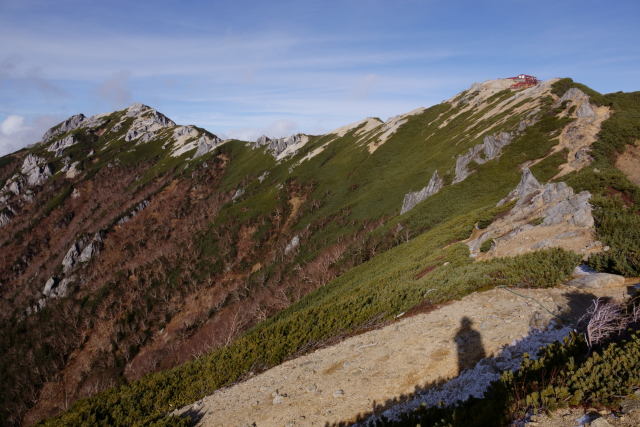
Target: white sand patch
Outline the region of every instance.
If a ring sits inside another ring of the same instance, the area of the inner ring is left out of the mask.
[[[513,80],[507,79],[497,79],[488,81],[481,83],[476,83],[469,89],[455,96],[447,101],[455,108],[464,105],[459,111],[440,124],[439,128],[443,128],[459,115],[473,109],[479,111],[485,108],[489,105],[488,99],[497,93],[511,87]],[[518,103],[529,97],[534,99],[531,103],[527,103],[517,108],[514,113],[522,112],[536,107],[539,102],[537,99],[550,94],[551,87],[558,79],[554,78],[542,82],[532,87],[514,91],[512,96],[502,101],[476,121],[470,125],[467,129],[471,128],[479,122],[490,118],[514,106]],[[500,125],[506,120],[506,118],[492,126],[493,127]],[[490,131],[490,129],[485,129],[485,131]]]
[[[363,128],[357,130],[356,135],[361,135],[370,131],[374,129],[383,124],[381,120],[374,118],[369,117],[362,120],[343,126],[332,131],[327,134],[333,134],[338,137],[342,137],[351,131],[357,128],[361,127]]]
[[[313,158],[323,152],[328,145],[333,141],[329,141],[320,146],[315,148],[304,156],[303,158],[298,161],[296,165],[298,165],[304,162]]]
[[[375,150],[388,141],[391,136],[396,133],[399,128],[406,123],[411,116],[421,114],[427,109],[423,107],[421,107],[401,115],[395,116],[386,121],[382,126],[381,131],[368,145],[368,150],[372,154]]]

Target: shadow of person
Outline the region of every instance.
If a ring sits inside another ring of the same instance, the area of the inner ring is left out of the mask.
[[[454,338],[457,347],[458,369],[458,374],[462,373],[464,370],[472,368],[480,360],[486,357],[485,351],[480,333],[472,328],[473,323],[472,320],[465,316],[461,320],[461,325]]]

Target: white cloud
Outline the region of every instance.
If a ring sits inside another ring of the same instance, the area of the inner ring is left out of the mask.
[[[19,115],[12,114],[4,118],[0,123],[0,155],[8,154],[39,141],[43,133],[49,128],[61,120],[60,117],[46,115],[34,117],[30,119]]]
[[[107,101],[112,108],[120,108],[130,104],[132,99],[132,95],[129,86],[130,73],[127,71],[120,71],[115,73],[98,86],[97,91],[98,96]]]
[[[4,119],[0,124],[0,130],[4,136],[8,136],[12,135],[21,131],[25,129],[24,126],[24,117],[16,115],[10,115]]]

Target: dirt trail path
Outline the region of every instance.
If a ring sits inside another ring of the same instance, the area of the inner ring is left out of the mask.
[[[538,290],[514,289],[521,297],[502,288],[476,293],[431,312],[400,320],[386,327],[349,338],[335,345],[286,362],[248,380],[217,392],[179,411],[183,413],[190,410],[202,417],[197,425],[210,426],[322,426],[328,423],[350,420],[361,414],[370,412],[373,406],[399,396],[413,393],[416,387],[457,376],[459,370],[458,363],[468,366],[483,356],[494,356],[505,346],[528,335],[532,328],[544,328],[554,318],[539,303],[555,314],[564,313],[565,318],[579,316],[590,302],[593,296],[570,286],[550,289]],[[624,293],[624,287],[597,291],[599,295],[621,297]],[[458,355],[459,351],[465,354],[460,362]]]

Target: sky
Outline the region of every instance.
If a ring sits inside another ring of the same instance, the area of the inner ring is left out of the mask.
[[[299,132],[317,135],[366,117],[388,118],[420,107],[434,105],[469,87],[474,82],[525,73],[544,79],[568,76],[601,92],[640,90],[640,25],[640,1],[539,0],[533,1],[431,1],[427,0],[221,1],[143,1],[0,0],[0,156],[38,141],[46,129],[69,116],[81,112],[88,116],[123,108],[137,101],[152,106],[178,123],[201,126],[223,138],[254,139],[263,134],[276,138]]]

